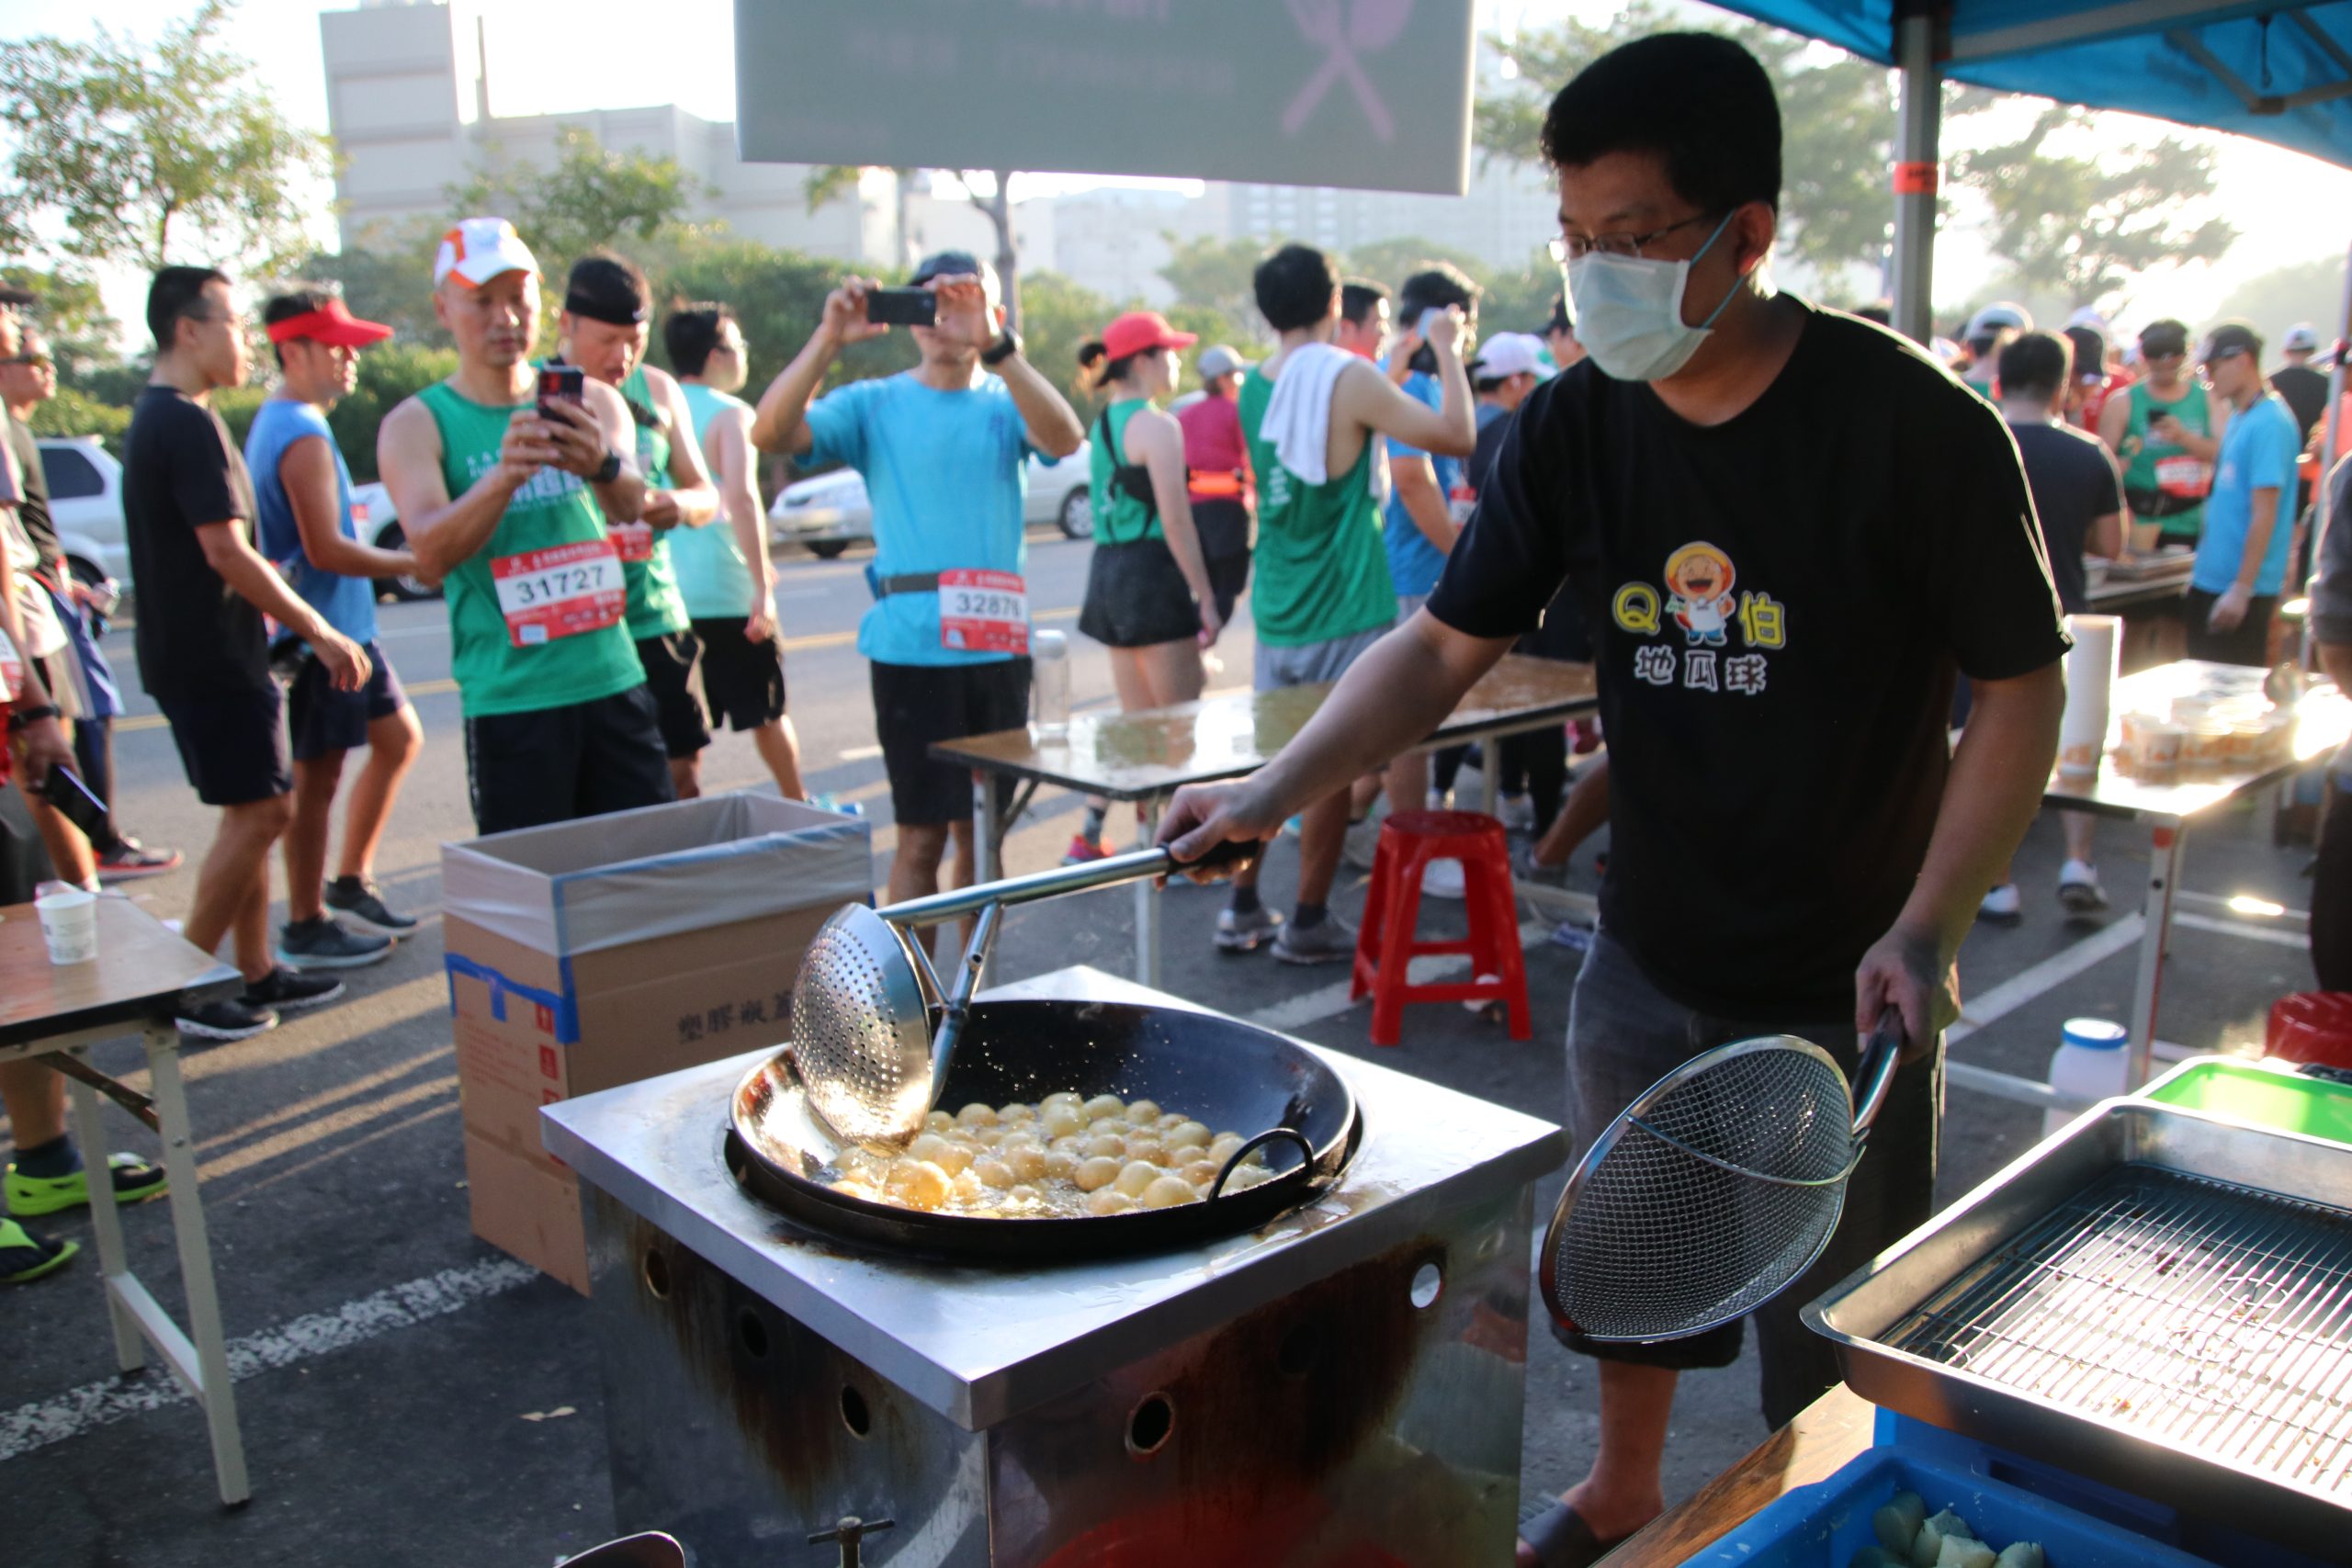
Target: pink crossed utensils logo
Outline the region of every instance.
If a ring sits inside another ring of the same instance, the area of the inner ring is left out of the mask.
[[[1287,0],[1288,8],[1304,39],[1328,51],[1323,62],[1288,106],[1280,123],[1285,135],[1296,136],[1334,85],[1343,80],[1350,85],[1375,138],[1384,143],[1394,140],[1394,120],[1380,96],[1363,72],[1358,55],[1378,53],[1395,43],[1413,12],[1415,0]]]

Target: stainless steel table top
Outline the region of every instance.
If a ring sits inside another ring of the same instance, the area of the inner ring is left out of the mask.
[[[1176,1253],[1036,1269],[968,1268],[862,1252],[803,1228],[741,1191],[721,1161],[729,1099],[740,1078],[769,1053],[763,1050],[544,1107],[545,1145],[592,1184],[884,1377],[967,1429],[978,1430],[1084,1384],[1137,1358],[1287,1295],[1305,1283],[1414,1239],[1442,1208],[1510,1193],[1563,1163],[1567,1135],[1553,1124],[1337,1052],[1320,1052],[1353,1086],[1365,1122],[1364,1142],[1344,1178],[1320,1203],[1283,1217],[1266,1229]],[[1074,967],[994,990],[990,995],[1107,1000],[1208,1010],[1088,967]]]
[[[2210,682],[2259,691],[2265,671],[2184,660],[2137,672],[2118,682],[2111,698],[2107,752],[2096,777],[2081,779],[2054,774],[2044,791],[2043,803],[2121,818],[2179,822],[2222,804],[2238,795],[2284,779],[2338,749],[2352,733],[2352,703],[2328,684],[2312,687],[2297,705],[2292,761],[2261,768],[2154,783],[2136,779],[2120,771],[2111,754],[2120,744],[2123,714],[2135,708],[2159,710],[2174,694],[2199,689]]]

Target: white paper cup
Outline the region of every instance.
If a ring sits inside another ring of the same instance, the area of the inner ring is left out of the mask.
[[[68,964],[94,960],[97,951],[96,896],[80,888],[46,894],[36,899],[36,907],[52,964]]]

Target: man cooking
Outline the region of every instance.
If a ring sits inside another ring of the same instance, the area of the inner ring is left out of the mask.
[[[1892,1006],[1912,1041],[1827,1254],[1758,1318],[1765,1416],[1778,1427],[1838,1380],[1830,1348],[1797,1324],[1800,1304],[1930,1213],[1940,1089],[1939,1032],[1957,1016],[1952,960],[1978,903],[2033,816],[2055,751],[2065,641],[2026,482],[2000,416],[1907,342],[1773,289],[1765,271],[1779,221],[1781,119],[1769,77],[1745,49],[1718,36],[1666,33],[1623,46],[1587,67],[1550,106],[1544,147],[1557,172],[1568,300],[1588,360],[1546,384],[1522,405],[1430,604],[1359,660],[1293,744],[1250,779],[1179,792],[1160,832],[1188,860],[1222,840],[1271,838],[1286,816],[1424,737],[1537,616],[1565,578],[1595,630],[1601,712],[1612,756],[1611,846],[1598,933],[1573,995],[1567,1042],[1571,1131],[1587,1145],[1639,1091],[1695,1054],[1744,1036],[1786,1031],[1815,1041],[1853,1073],[1860,1037]],[[1737,1324],[1702,1337],[1645,1346],[1577,1347],[1600,1356],[1601,1427],[1591,1472],[1527,1528],[1521,1563],[1591,1562],[1661,1511],[1660,1465],[1678,1373],[1736,1360]],[[1729,600],[1721,639],[1686,630],[1668,604],[1703,558],[1713,601]],[[1956,751],[1943,731],[1956,672],[1973,681],[1976,709]]]

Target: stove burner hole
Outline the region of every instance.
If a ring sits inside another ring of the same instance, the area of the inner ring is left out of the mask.
[[[1418,1309],[1427,1309],[1435,1303],[1442,1293],[1443,1282],[1442,1271],[1437,1262],[1431,1261],[1421,1265],[1413,1275],[1408,1293],[1412,1305]]]
[[[1166,1393],[1156,1393],[1144,1397],[1132,1413],[1126,1436],[1127,1451],[1138,1458],[1151,1456],[1166,1444],[1172,1431],[1173,1415],[1172,1406]]]
[[[862,1439],[869,1435],[871,1425],[870,1411],[863,1396],[854,1386],[844,1385],[840,1393],[840,1409],[844,1425],[853,1436]]]
[[[657,1248],[648,1247],[642,1261],[641,1273],[646,1288],[658,1300],[667,1300],[671,1291],[669,1269],[665,1258]]]
[[[744,1350],[754,1359],[765,1359],[769,1349],[769,1336],[763,1321],[752,1308],[745,1307],[739,1311],[736,1322],[738,1338]]]

